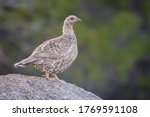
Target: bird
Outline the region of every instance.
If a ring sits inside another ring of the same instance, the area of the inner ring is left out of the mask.
[[[35,48],[35,49],[30,56],[24,59],[19,62],[15,63],[14,66],[15,68],[20,67],[25,67],[30,64],[35,66],[35,68],[45,73],[44,77],[45,76],[48,79],[54,79],[59,80],[57,74],[61,73],[69,67],[71,66],[71,65],[75,60],[78,54],[78,52],[77,39],[74,31],[73,26],[76,22],[81,21],[81,19],[74,15],[71,15],[67,17],[66,18],[64,21],[62,31],[62,35],[59,36],[55,38],[49,39],[43,42],[42,44]]]

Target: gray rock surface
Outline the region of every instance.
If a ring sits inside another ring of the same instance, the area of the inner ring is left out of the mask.
[[[9,74],[7,75],[0,75],[0,99],[3,100],[98,100],[102,99],[98,97],[90,92],[86,91],[83,89],[74,85],[74,84],[67,83],[64,81],[66,83],[61,83],[57,81],[51,80],[47,80],[46,78],[33,76],[28,76],[16,74]]]

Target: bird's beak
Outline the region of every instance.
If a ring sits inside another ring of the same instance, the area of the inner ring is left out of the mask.
[[[83,21],[81,19],[77,17],[77,21],[81,21],[79,22]]]

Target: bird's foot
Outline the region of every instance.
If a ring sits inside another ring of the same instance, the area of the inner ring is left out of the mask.
[[[61,80],[56,76],[58,75],[51,75],[51,76],[50,78],[48,74],[42,75],[42,76],[47,78],[45,79],[56,81],[60,82],[61,84],[65,84],[67,83],[63,80]]]
[[[52,74],[53,80],[60,82],[61,84],[65,84],[65,81],[59,79],[56,74]]]
[[[51,77],[53,78],[48,78],[48,80],[52,80],[58,82],[60,82],[62,84],[66,84],[66,82],[62,80],[61,80],[57,77]]]
[[[53,79],[61,83],[61,84],[65,84],[67,83],[63,80],[61,80],[59,79],[55,78]]]

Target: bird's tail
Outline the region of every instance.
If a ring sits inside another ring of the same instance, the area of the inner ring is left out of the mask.
[[[21,61],[14,64],[14,67],[17,67],[15,68],[20,67],[25,67],[27,65],[31,64],[37,60],[38,59],[31,57],[29,57]]]

